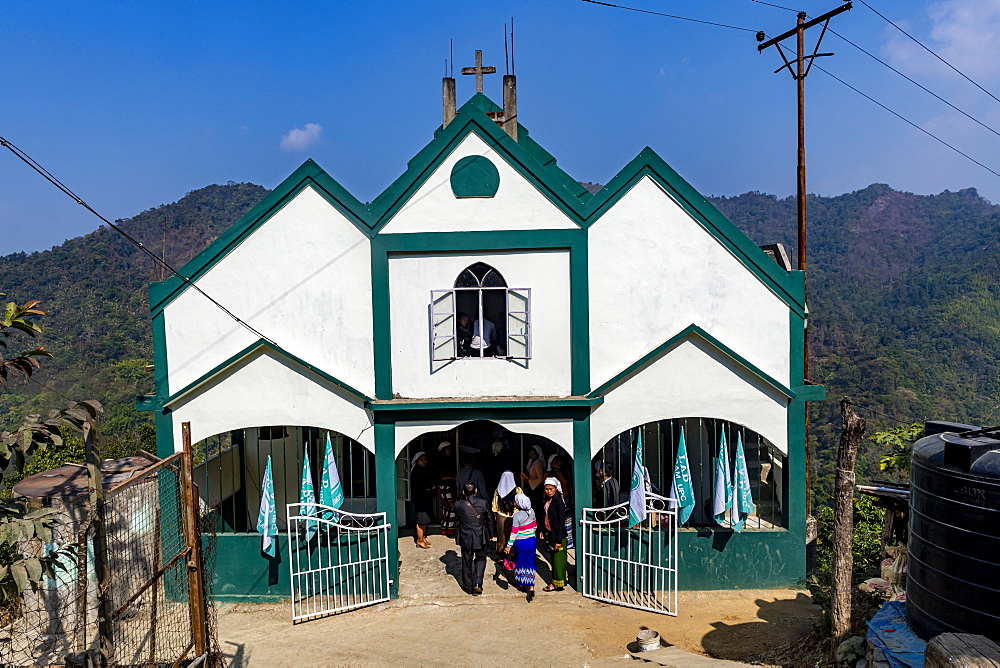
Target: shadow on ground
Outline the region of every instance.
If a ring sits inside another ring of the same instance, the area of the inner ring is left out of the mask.
[[[755,657],[754,647],[759,648],[765,639],[774,639],[764,643],[772,646],[785,638],[805,635],[802,630],[808,631],[808,627],[818,618],[819,607],[814,605],[810,597],[805,593],[800,593],[793,599],[766,600],[756,599],[758,620],[734,624],[727,624],[725,611],[719,613],[721,620],[712,622],[713,631],[708,632],[703,638],[701,643],[705,651],[714,658],[738,661]]]

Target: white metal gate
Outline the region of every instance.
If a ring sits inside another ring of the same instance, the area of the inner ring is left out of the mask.
[[[580,564],[581,591],[584,596],[609,603],[677,616],[677,566],[678,562],[676,508],[671,509],[670,499],[647,492],[646,497],[647,520],[633,529],[628,526],[629,506],[627,502],[606,508],[587,508],[583,510],[582,527],[578,549],[582,556]]]
[[[388,557],[389,526],[385,513],[356,514],[318,504],[287,504],[287,529],[292,601],[292,618],[294,622],[345,611],[389,600],[391,584]],[[302,514],[314,507],[317,515]]]

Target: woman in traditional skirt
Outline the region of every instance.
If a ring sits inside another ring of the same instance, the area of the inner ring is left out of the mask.
[[[565,522],[567,534],[567,549],[574,549],[573,522],[573,487],[572,476],[561,455],[557,453],[549,456],[547,475],[558,480],[560,484],[558,490],[561,495],[565,505]]]
[[[515,585],[518,589],[527,588],[527,600],[530,604],[534,597],[535,561],[536,540],[535,536],[536,526],[535,515],[531,507],[530,499],[525,494],[516,494],[515,499],[516,511],[513,516],[511,533],[505,551],[512,559],[514,563]]]
[[[545,541],[549,551],[552,565],[552,582],[544,587],[543,591],[560,591],[565,587],[567,567],[567,535],[565,522],[566,514],[566,509],[561,492],[561,484],[558,479],[549,477],[544,482],[544,491],[543,506],[541,511],[540,532]]]
[[[492,509],[496,523],[497,551],[498,555],[502,552],[509,539],[512,523],[512,517],[517,510],[515,503],[516,494],[523,494],[521,488],[516,486],[513,473],[507,469],[502,475],[497,488],[493,496]],[[504,570],[509,571],[514,570],[513,562],[506,558],[502,561]]]
[[[432,521],[434,491],[435,485],[426,454],[422,452],[417,452],[412,459],[410,474],[411,493],[416,517],[416,523],[415,544],[421,548],[429,549],[430,545],[426,538],[427,525]]]

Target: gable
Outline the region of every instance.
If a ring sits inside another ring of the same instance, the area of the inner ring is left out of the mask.
[[[577,224],[548,199],[523,175],[509,163],[507,158],[494,143],[485,141],[479,134],[473,132],[466,135],[456,147],[442,160],[401,208],[380,228],[380,233],[451,232],[519,230],[540,229],[578,229]],[[499,184],[495,195],[488,197],[457,197],[453,189],[453,171],[458,163],[473,156],[481,156],[495,167],[499,177]]]
[[[369,239],[310,185],[306,185],[257,226],[196,274],[194,281],[205,292],[261,334],[248,331],[197,290],[186,289],[164,307],[164,343],[169,374],[169,387],[157,389],[164,394],[175,392],[263,336],[319,368],[368,393],[374,393],[374,371],[371,314],[371,260]]]
[[[597,387],[662,342],[666,336],[694,323],[728,343],[732,349],[771,376],[789,382],[789,305],[709,229],[692,216],[651,177],[643,176],[603,216],[588,228],[588,267],[591,332],[591,387]]]

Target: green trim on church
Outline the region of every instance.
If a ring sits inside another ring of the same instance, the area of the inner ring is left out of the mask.
[[[555,159],[529,138],[526,130],[519,125],[519,141],[515,141],[499,128],[484,112],[500,108],[481,94],[477,94],[458,110],[456,117],[447,127],[437,131],[433,140],[409,162],[406,171],[366,207],[310,158],[237,222],[180,270],[189,282],[199,278],[303,189],[311,186],[369,238],[374,238],[468,134],[476,134],[574,223],[583,229],[590,227],[642,178],[649,177],[792,309],[803,315],[803,286],[754,244],[650,148],[645,148],[598,193],[594,196],[555,165]],[[150,285],[151,305],[154,313],[163,309],[188,287],[187,282],[174,275],[165,281]]]

